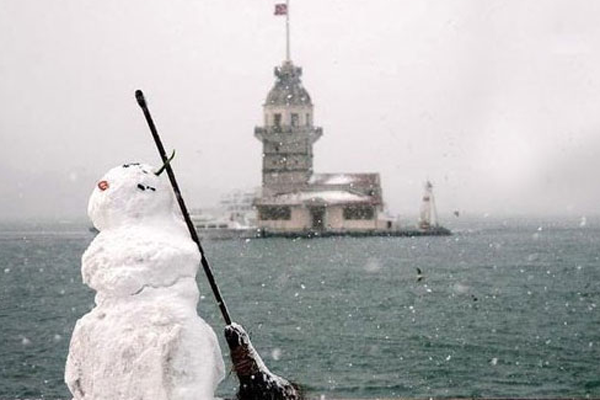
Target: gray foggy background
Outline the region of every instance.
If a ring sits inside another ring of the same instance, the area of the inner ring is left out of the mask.
[[[579,216],[599,213],[600,193],[597,176],[600,166],[600,2],[593,0],[410,0],[291,0],[292,60],[304,68],[304,83],[314,101],[316,124],[324,127],[324,137],[315,144],[315,172],[380,172],[387,205],[393,213],[417,213],[424,179],[433,180],[441,214],[460,209],[465,215],[546,213]],[[214,204],[223,192],[260,185],[261,145],[253,136],[253,126],[262,123],[262,103],[274,81],[273,68],[284,59],[284,17],[273,17],[274,0],[0,0],[0,218],[44,217],[57,218],[85,217],[87,199],[96,182],[109,168],[127,161],[158,162],[145,122],[133,97],[134,89],[143,88],[166,146],[179,152],[174,164],[189,204],[194,207]]]

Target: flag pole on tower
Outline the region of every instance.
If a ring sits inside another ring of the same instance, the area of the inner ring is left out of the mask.
[[[286,61],[289,62],[291,61],[290,50],[290,34],[289,11],[289,0],[284,3],[279,3],[275,4],[275,10],[274,14],[277,16],[284,15],[286,16]]]
[[[289,0],[286,0],[286,59],[288,62],[291,61],[290,50],[290,34],[289,13]]]

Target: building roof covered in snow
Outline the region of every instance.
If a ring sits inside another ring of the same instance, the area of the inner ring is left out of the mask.
[[[316,173],[311,176],[308,184],[315,185],[328,185],[334,186],[341,185],[353,187],[356,186],[364,187],[380,185],[379,173]]]
[[[270,106],[311,105],[312,105],[310,96],[303,86],[300,78],[302,74],[302,69],[293,65],[291,62],[284,62],[283,66],[274,68],[277,79],[274,86],[268,94],[265,105]]]
[[[280,193],[276,193],[264,196],[254,203],[257,205],[299,205],[322,204],[333,205],[358,203],[362,203],[376,205],[382,204],[382,196],[380,182],[380,178],[378,173],[327,173],[323,174],[313,174],[310,179],[307,185],[299,187],[292,191]]]
[[[256,203],[258,205],[337,205],[348,204],[367,203],[372,204],[377,201],[375,197],[351,191],[343,190],[325,190],[321,191],[298,191],[287,193],[282,193],[267,197],[260,198]]]

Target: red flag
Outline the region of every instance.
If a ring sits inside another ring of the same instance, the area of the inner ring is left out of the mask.
[[[288,4],[282,3],[277,3],[279,4],[275,4],[275,8],[274,15],[287,15],[287,10],[288,12],[287,5]]]

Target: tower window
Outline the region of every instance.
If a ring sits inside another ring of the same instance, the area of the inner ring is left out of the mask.
[[[291,220],[291,211],[290,207],[284,206],[264,206],[259,208],[259,218],[262,220]]]
[[[291,125],[292,127],[296,127],[299,126],[299,115],[296,113],[292,113],[291,116]]]
[[[280,113],[276,113],[275,115],[274,113],[274,125],[277,127],[281,127],[281,125],[282,115]]]
[[[373,206],[356,205],[358,206],[349,206],[344,208],[343,212],[343,216],[345,220],[369,220],[374,219],[375,214]]]
[[[312,114],[308,113],[306,115],[306,126],[310,126],[312,123],[311,119],[311,115]]]

